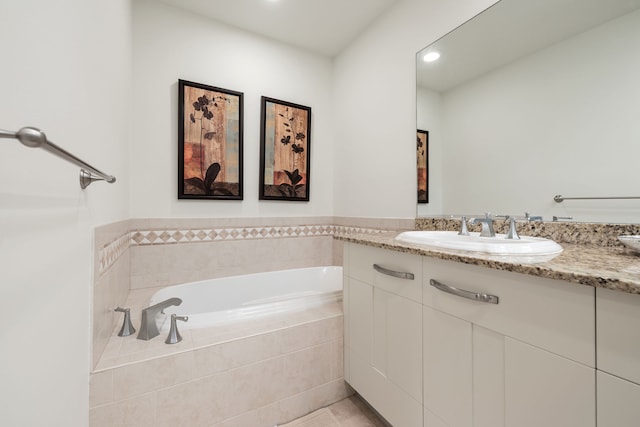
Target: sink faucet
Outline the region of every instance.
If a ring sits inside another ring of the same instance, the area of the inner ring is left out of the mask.
[[[180,305],[183,301],[179,298],[170,298],[142,310],[142,317],[140,329],[136,339],[149,340],[160,334],[155,321],[155,316],[167,307]]]
[[[490,213],[486,213],[484,218],[472,218],[468,221],[471,224],[481,223],[482,228],[480,236],[483,237],[495,237],[495,231],[493,225],[493,220]]]

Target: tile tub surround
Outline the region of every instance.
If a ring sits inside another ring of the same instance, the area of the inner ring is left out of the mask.
[[[382,230],[409,229],[413,227],[413,219],[393,219],[322,217],[297,217],[293,218],[229,218],[133,219],[95,228],[92,358],[94,368],[105,348],[114,328],[120,328],[123,314],[112,312],[116,306],[126,307],[125,301],[129,290],[169,285],[212,278],[284,269],[330,265],[342,265],[342,244],[333,240],[333,234],[376,233]]]
[[[114,336],[91,378],[90,391],[90,426],[243,426],[268,427],[294,419],[353,394],[343,379],[343,320],[341,303],[334,303],[293,314],[272,316],[268,320],[242,322],[212,328],[184,330],[183,341],[175,345],[165,345],[163,334],[150,341],[139,341],[134,336],[122,338]],[[155,289],[132,290],[127,302],[138,309],[148,303],[148,299]]]
[[[336,233],[357,233],[374,234],[382,230],[397,229],[401,223],[407,228],[413,227],[413,220],[383,219],[351,219],[328,217],[306,218],[185,219],[175,220],[132,220],[131,243],[131,289],[162,286],[212,278],[296,268],[342,264],[341,252],[332,240]]]
[[[106,347],[116,325],[122,321],[122,314],[112,311],[117,306],[124,306],[130,287],[130,276],[129,235],[130,225],[129,221],[122,221],[113,224],[97,227],[94,232],[94,270],[93,301],[92,310],[93,314],[92,337],[92,366],[96,366],[98,360]]]
[[[135,336],[122,338],[116,336],[122,322],[122,314],[112,312],[114,306],[130,307],[133,325],[138,328],[141,309],[156,289],[147,286],[182,283],[199,279],[282,269],[279,263],[284,252],[286,268],[342,264],[342,243],[333,240],[333,234],[374,234],[384,230],[409,229],[413,227],[413,219],[388,219],[321,217],[299,218],[150,219],[134,219],[95,228],[95,247],[93,311],[93,368],[91,394],[93,420],[107,419],[148,409],[154,404],[157,390],[122,400],[113,394],[114,372],[136,363],[143,369],[163,355],[176,358],[190,344],[189,350],[204,352],[205,347],[222,346],[238,337],[238,331],[218,331],[214,333],[183,331],[184,341],[174,346],[165,345],[159,338],[147,342],[135,340]],[[280,415],[290,405],[306,408],[306,412],[293,411],[297,417],[313,410],[305,402],[327,403],[338,396],[345,396],[345,385],[340,379],[288,397],[283,401],[244,415],[249,418],[267,416],[275,411]],[[268,334],[260,325],[246,325],[243,335]],[[339,345],[335,338],[331,348],[335,357]],[[299,318],[297,322],[313,322],[308,318]],[[266,327],[282,328],[283,324]],[[125,425],[114,420],[114,425]]]

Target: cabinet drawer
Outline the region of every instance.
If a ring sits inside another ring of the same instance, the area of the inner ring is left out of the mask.
[[[424,257],[423,262],[423,304],[486,328],[523,341],[592,367],[595,367],[595,314],[594,309],[595,289],[590,287],[537,277],[440,260]],[[489,294],[498,297],[498,305],[467,299],[441,291],[430,285],[430,279],[434,279],[443,284],[475,293]]]
[[[349,268],[348,273],[350,277],[360,280],[366,283],[371,283],[376,287],[422,304],[422,262],[420,256],[349,243],[345,248],[346,253],[348,250]],[[395,273],[412,275],[412,278],[404,278],[392,276]],[[380,267],[378,271],[374,268],[374,264]]]
[[[597,289],[596,294],[597,326],[597,365],[598,369],[640,384],[640,295],[631,294],[622,292],[604,289]]]

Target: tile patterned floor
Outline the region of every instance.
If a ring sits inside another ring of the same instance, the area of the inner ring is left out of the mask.
[[[391,427],[372,411],[366,403],[357,394],[326,407],[286,424],[279,427]]]

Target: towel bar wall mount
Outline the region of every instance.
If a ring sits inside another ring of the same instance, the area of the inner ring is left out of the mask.
[[[80,167],[81,168],[79,179],[81,188],[84,189],[94,181],[105,181],[113,184],[116,180],[115,176],[107,174],[99,170],[48,140],[44,132],[34,127],[24,127],[15,132],[0,130],[0,138],[9,138],[16,139],[26,146],[32,148],[41,148],[50,153]]]

